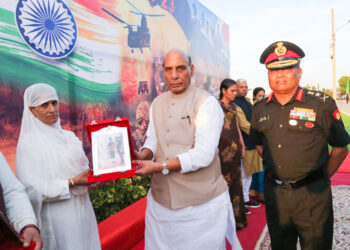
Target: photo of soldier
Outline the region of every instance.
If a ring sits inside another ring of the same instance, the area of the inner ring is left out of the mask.
[[[115,143],[113,142],[111,137],[109,137],[109,141],[107,145],[109,159],[110,159],[114,160],[111,162],[114,162],[115,158]]]
[[[167,85],[166,85],[163,71],[162,60],[162,56],[161,52],[159,52],[158,55],[154,56],[152,66],[152,71],[153,69],[152,75],[152,79],[153,85],[151,86],[155,87],[156,93],[151,92],[153,93],[152,94],[158,95],[166,91],[167,91]]]
[[[120,161],[120,165],[124,165],[125,164],[124,157],[124,151],[123,136],[121,133],[119,136],[115,137],[116,142],[115,145],[115,150],[118,155],[119,155]]]
[[[146,131],[148,127],[149,121],[149,111],[150,107],[148,103],[148,102],[145,101],[140,103],[137,107],[136,112],[136,122],[132,124],[131,123],[132,136],[134,144],[135,150],[139,150],[142,146],[144,143],[146,139]]]

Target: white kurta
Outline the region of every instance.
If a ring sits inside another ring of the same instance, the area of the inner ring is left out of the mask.
[[[17,175],[25,187],[36,215],[43,240],[44,249],[49,250],[96,250],[101,249],[95,215],[88,194],[87,187],[81,186],[69,187],[68,180],[88,169],[88,160],[83,150],[81,141],[70,131],[61,128],[59,118],[55,124],[49,125],[44,123],[34,116],[28,107],[36,107],[50,100],[58,100],[56,92],[53,88],[46,84],[35,84],[26,89],[24,95],[24,108],[21,129],[16,152],[16,167]]]
[[[227,191],[217,197],[207,202],[194,206],[173,210],[167,208],[161,205],[153,199],[151,192],[148,192],[147,201],[145,239],[145,249],[149,250],[158,249],[206,249],[210,250],[217,249],[225,249],[225,235],[231,244],[234,250],[242,249],[236,234],[236,227],[231,202]],[[198,170],[200,168],[208,166],[212,161],[216,152],[223,124],[223,112],[217,100],[213,96],[209,96],[199,109],[195,121],[196,127],[194,147],[188,151],[178,155],[181,165],[181,173],[185,173]],[[155,154],[157,147],[157,140],[151,106],[150,115],[150,123],[147,132],[147,139],[143,147],[149,149]]]
[[[44,244],[44,249],[51,250],[61,249],[62,250],[94,250],[101,249],[95,216],[88,194],[86,192],[84,195],[78,196],[72,195],[70,199],[43,203],[41,213],[41,234]]]
[[[17,175],[26,187],[27,192],[29,196],[38,220],[43,240],[43,249],[48,250],[96,250],[101,249],[100,244],[96,220],[92,205],[86,187],[79,187],[69,188],[68,178],[58,177],[60,176],[43,179],[39,170],[46,165],[41,159],[30,154],[32,150],[25,147],[33,140],[31,134],[23,137],[22,143],[17,150],[17,157],[25,160],[18,160],[17,165]],[[40,151],[43,157],[44,151],[37,147],[38,154]],[[60,154],[57,159],[52,159],[56,162],[60,162]]]
[[[34,214],[33,210],[28,197],[25,191],[25,187],[19,182],[11,170],[4,157],[0,151],[0,183],[3,189],[4,200],[7,216],[8,219],[18,233],[26,225],[32,224],[37,225],[37,221]]]
[[[43,249],[48,250],[96,250],[101,249],[96,219],[90,199],[85,187],[79,187],[69,188],[68,182],[68,178],[59,177],[47,179],[41,179],[40,173],[38,172],[40,159],[35,160],[30,154],[30,151],[20,148],[19,156],[26,161],[17,162],[17,172],[18,176],[25,186],[28,193],[35,212],[38,218],[41,235],[43,239]],[[36,184],[41,182],[41,186]]]

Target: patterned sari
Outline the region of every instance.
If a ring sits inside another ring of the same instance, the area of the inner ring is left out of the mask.
[[[239,139],[240,137],[239,133],[240,133],[237,120],[236,105],[234,104],[226,105],[222,102],[219,102],[222,108],[224,113],[224,123],[219,143],[219,154],[221,165],[222,172],[227,182],[229,187],[229,191],[235,217],[237,227],[243,227],[247,224],[247,220],[244,208],[244,204],[242,187],[241,176],[241,169],[240,165],[241,157],[241,144]]]

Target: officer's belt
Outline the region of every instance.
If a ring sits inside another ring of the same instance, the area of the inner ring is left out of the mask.
[[[324,177],[324,174],[321,168],[319,168],[319,169],[312,172],[308,175],[307,176],[297,180],[293,181],[282,181],[275,178],[269,174],[266,175],[269,180],[273,182],[272,183],[279,187],[289,189],[297,189],[308,184],[315,182]]]

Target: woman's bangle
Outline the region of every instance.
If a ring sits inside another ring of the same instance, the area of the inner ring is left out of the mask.
[[[68,182],[70,182],[72,187],[76,185],[75,184],[72,178],[68,180],[70,181]]]

